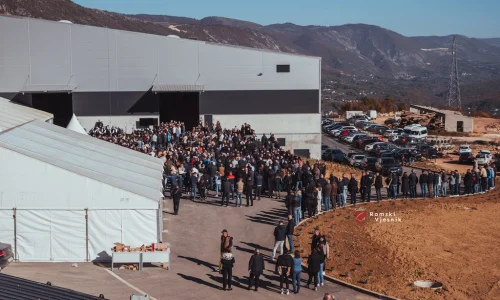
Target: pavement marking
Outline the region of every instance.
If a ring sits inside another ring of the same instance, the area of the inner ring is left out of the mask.
[[[114,277],[126,285],[142,295],[147,295],[149,296],[151,300],[158,300],[150,295],[134,286],[123,279],[116,274],[105,267],[100,263],[98,265],[100,266],[106,271]]]

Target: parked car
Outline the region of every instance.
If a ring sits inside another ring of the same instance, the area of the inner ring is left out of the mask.
[[[371,144],[377,142],[381,142],[379,138],[378,137],[368,136],[367,137],[362,139],[360,137],[356,143],[356,147],[361,149],[365,150],[365,146],[369,144]]]
[[[360,164],[360,168],[364,170],[371,171],[376,171],[376,167],[377,159],[376,157],[367,156],[369,157],[365,157]]]
[[[478,164],[479,165],[483,165],[488,164],[490,163],[492,158],[491,153],[490,155],[488,150],[488,152],[481,152],[484,150],[481,150],[476,156],[476,160]]]
[[[474,157],[472,153],[473,152],[461,152],[459,158],[459,163],[472,164],[474,161]]]
[[[355,167],[359,167],[362,161],[366,156],[367,155],[361,154],[358,154],[351,156],[350,161],[350,165]]]
[[[343,127],[333,130],[330,131],[330,133],[334,136],[336,136],[341,135],[339,134],[345,130],[349,130],[356,131],[358,130],[353,126],[343,126]]]
[[[391,173],[395,173],[399,176],[401,175],[403,171],[401,165],[397,163],[394,159],[395,158],[382,158],[377,161],[376,165],[376,169],[381,175],[386,176]]]
[[[404,158],[408,160],[411,156],[415,161],[419,161],[422,160],[422,155],[418,150],[409,148],[402,148],[398,149],[395,149],[392,153],[393,156],[396,161],[401,162],[404,155]]]
[[[349,164],[350,164],[350,160],[352,156],[357,155],[363,155],[363,153],[357,152],[350,152],[346,154],[344,158],[344,163]]]
[[[351,132],[351,134],[347,136],[344,140],[345,142],[349,143],[353,143],[354,141],[362,136],[366,136],[366,134],[361,132]]]
[[[331,147],[327,146],[329,145],[323,144],[321,146],[321,151],[323,152],[329,149]]]
[[[0,270],[4,269],[7,265],[11,263],[14,259],[12,251],[12,248],[10,244],[2,243],[0,241]]]
[[[386,130],[383,134],[383,137],[389,138],[394,137],[399,137],[403,132],[403,130],[399,128],[395,128],[397,129],[390,129]]]
[[[427,147],[421,152],[422,154],[422,156],[428,159],[434,159],[438,157],[438,152],[436,148],[432,147]]]
[[[378,142],[371,143],[366,145],[364,149],[365,151],[370,152],[376,147],[380,146],[378,145],[387,144],[384,142],[376,141]]]
[[[327,150],[322,154],[322,159],[326,161],[340,162],[341,163],[344,161],[345,153],[343,152],[339,149],[333,148],[331,148]]]
[[[468,145],[460,145],[458,151],[459,154],[466,153],[472,153],[472,150],[470,146]]]

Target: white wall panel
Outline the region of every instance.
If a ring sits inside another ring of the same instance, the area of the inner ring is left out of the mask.
[[[89,210],[88,215],[89,213],[89,256],[91,260],[105,261],[111,259],[111,249],[114,245],[115,242],[122,242],[122,222],[121,211],[115,210],[101,210],[95,211]]]
[[[0,209],[0,240],[1,242],[10,244],[12,247],[12,251],[15,251],[14,246],[15,246],[14,239],[14,225],[13,210],[11,209]],[[1,193],[0,196],[1,198]]]
[[[14,89],[20,90],[28,78],[30,67],[29,46],[28,23],[24,19],[0,18],[0,92],[8,92]]]
[[[159,38],[159,72],[158,83],[179,84],[199,84],[200,79],[198,67],[199,61],[198,54],[198,50],[200,43],[195,41],[172,38]]]
[[[29,20],[29,26],[31,65],[31,70],[30,83],[34,85],[66,85],[70,82],[71,74],[71,44],[70,35],[71,25],[57,22],[41,22],[37,20]]]
[[[116,52],[117,54],[118,90],[123,91],[145,91],[149,89],[155,81],[154,81],[158,72],[158,41],[159,37],[131,32],[119,31],[117,34]]]
[[[89,255],[91,260],[104,261],[111,259],[111,249],[116,241],[134,247],[138,247],[144,244],[149,244],[157,241],[157,210],[99,210],[97,211],[89,211]]]
[[[146,244],[157,243],[157,210],[124,210],[122,213],[122,237],[123,243],[136,247]]]
[[[50,241],[51,247],[51,256],[53,261],[85,261],[86,249],[86,243],[85,210],[72,211],[66,210],[59,211],[51,211],[51,237]]]
[[[36,210],[32,211],[28,210],[17,210],[17,239],[18,257],[21,262],[38,261],[52,261],[51,248],[51,214],[49,210]]]
[[[103,30],[99,28],[89,27],[74,26],[71,31],[72,43],[71,42],[72,54],[72,68],[73,76],[72,81],[78,84],[77,90],[81,92],[85,91],[106,90],[110,89],[110,80],[108,72],[110,64],[109,59],[109,55],[108,30]]]

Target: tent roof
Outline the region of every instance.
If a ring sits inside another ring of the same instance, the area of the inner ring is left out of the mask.
[[[71,130],[75,132],[82,133],[80,134],[88,135],[88,134],[82,126],[75,115],[74,113],[69,123],[66,127],[66,128]]]
[[[20,125],[33,120],[38,119],[45,121],[54,118],[52,114],[19,104],[4,98],[0,97],[0,132]]]
[[[0,147],[8,149],[24,155],[112,186],[156,201],[161,197],[163,164],[161,160],[123,147],[41,121],[36,120],[0,133]]]

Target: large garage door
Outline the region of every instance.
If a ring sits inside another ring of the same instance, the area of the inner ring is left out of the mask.
[[[85,225],[85,211],[75,211],[21,210],[17,210],[16,220],[17,224],[17,240],[18,258],[21,262],[26,261],[85,261],[86,252]]]

